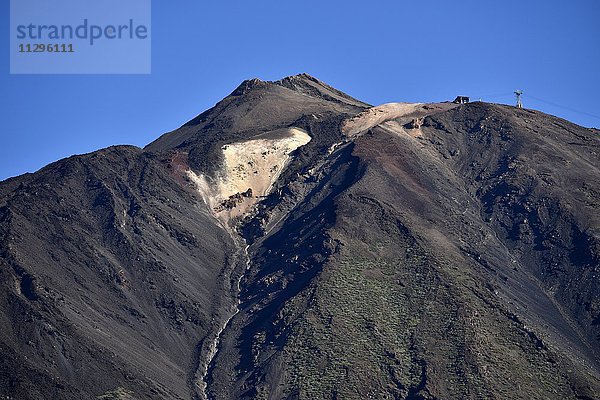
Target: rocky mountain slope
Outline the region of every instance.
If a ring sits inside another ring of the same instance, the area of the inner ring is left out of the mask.
[[[40,171],[0,182],[0,396],[19,399],[208,399],[524,399],[600,399],[600,133],[536,111],[485,103],[395,103],[371,107],[305,74],[274,82],[246,81],[216,106],[142,149],[122,145],[59,161]]]

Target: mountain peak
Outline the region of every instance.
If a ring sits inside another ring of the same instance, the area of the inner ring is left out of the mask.
[[[307,73],[303,72],[295,75],[291,75],[277,81],[275,82],[290,81],[310,81],[320,83],[324,83],[318,79]]]
[[[358,100],[335,88],[315,77],[304,72],[299,74],[288,76],[279,80],[273,81],[264,81],[258,78],[254,78],[245,80],[232,92],[230,96],[242,96],[258,88],[264,89],[270,86],[277,86],[286,88],[302,94],[321,99],[341,103],[349,104],[360,107],[369,107],[371,106]]]
[[[306,73],[302,73],[295,75],[286,77],[273,83],[303,94],[335,102],[348,104],[359,107],[370,107],[370,105],[360,101],[316,78]]]
[[[258,87],[262,87],[266,85],[268,83],[263,81],[258,78],[251,78],[253,79],[244,80],[231,94],[231,96],[240,96],[245,94],[251,90]]]

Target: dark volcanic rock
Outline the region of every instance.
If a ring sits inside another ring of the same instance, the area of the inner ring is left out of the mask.
[[[591,399],[600,398],[600,184],[598,132],[539,112],[483,103],[460,105],[402,105],[360,112],[370,107],[305,74],[275,82],[245,81],[232,94],[185,125],[141,149],[121,146],[59,161],[38,172],[0,182],[0,328],[0,395],[26,399],[134,398],[383,399],[527,398],[552,399]],[[292,127],[311,135],[311,142],[294,150],[264,197],[245,186],[209,205],[218,189],[247,178],[242,154],[238,165],[229,165],[221,148],[229,144],[261,139],[278,140],[286,137],[262,134]],[[225,218],[247,199],[260,200],[248,214]],[[345,135],[344,121],[351,118],[363,130]]]
[[[121,388],[131,391],[139,398],[190,398],[192,391],[190,368],[198,362],[199,344],[211,330],[212,320],[220,315],[230,300],[231,288],[222,282],[228,259],[235,250],[232,240],[214,221],[205,207],[192,190],[179,184],[164,166],[138,148],[116,147],[56,162],[35,174],[16,178],[4,184],[0,208],[1,222],[0,241],[2,284],[1,393],[18,398],[91,398]]]

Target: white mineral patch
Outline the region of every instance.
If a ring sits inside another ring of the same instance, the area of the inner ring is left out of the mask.
[[[292,152],[298,148],[310,142],[311,138],[306,132],[297,128],[287,128],[260,134],[249,140],[228,144],[222,147],[224,166],[222,170],[217,172],[215,180],[203,175],[198,175],[191,171],[187,171],[188,177],[195,185],[205,202],[216,214],[218,218],[224,222],[234,217],[243,215],[262,197],[268,194],[286,166]],[[242,198],[236,206],[230,209],[221,209],[222,204],[232,196],[247,192],[249,188],[252,192],[252,196]]]

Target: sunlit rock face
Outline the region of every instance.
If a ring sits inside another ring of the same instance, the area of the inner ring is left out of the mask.
[[[216,171],[214,179],[188,170],[188,175],[203,198],[220,220],[227,221],[233,218],[244,215],[258,201],[269,193],[273,185],[284,169],[292,153],[301,146],[310,142],[311,138],[306,132],[297,128],[289,128],[264,133],[245,141],[232,143],[222,146],[223,168]]]

